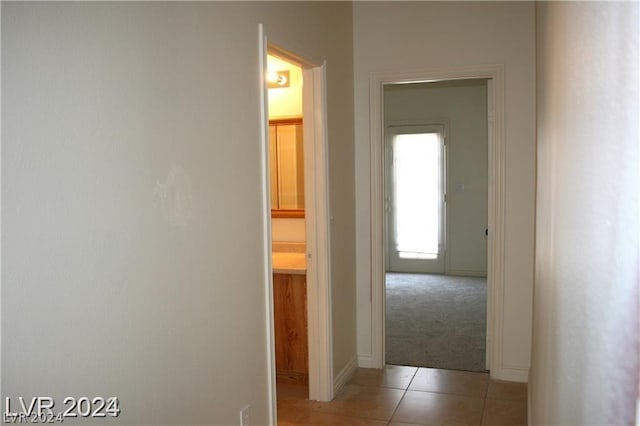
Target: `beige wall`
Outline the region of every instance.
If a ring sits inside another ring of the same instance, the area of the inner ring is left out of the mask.
[[[487,239],[484,232],[487,227],[487,135],[487,80],[465,80],[437,83],[386,85],[384,92],[384,115],[385,125],[428,124],[440,124],[446,126],[446,191],[447,195],[446,212],[446,236],[445,273],[455,275],[468,275],[487,276]]]
[[[289,71],[289,87],[271,88],[268,91],[268,106],[270,119],[297,117],[302,117],[302,69],[293,64],[268,54],[267,61],[267,69],[269,72],[284,71]]]
[[[2,3],[2,199],[2,396],[50,395],[60,402],[65,395],[120,396],[123,414],[111,424],[237,424],[240,408],[251,405],[251,425],[268,423],[265,292],[263,257],[260,158],[258,23],[262,22],[271,41],[318,63],[327,60],[330,181],[333,306],[335,367],[340,370],[355,353],[354,169],[351,4],[341,3]]]
[[[272,224],[272,241],[277,242],[306,242],[306,236],[305,221],[304,219],[290,218],[274,218],[271,220]]]
[[[354,7],[354,83],[356,146],[357,285],[358,289],[358,351],[361,362],[365,362],[371,354],[370,243],[369,96],[369,76],[371,72],[415,71],[498,63],[505,65],[505,117],[504,134],[506,149],[506,211],[503,338],[502,368],[510,377],[525,378],[530,364],[531,314],[533,271],[533,258],[535,166],[535,83],[534,6],[529,2],[355,2]]]
[[[538,93],[538,160],[536,262],[532,364],[529,392],[530,424],[567,425],[637,424],[634,413],[638,392],[640,332],[640,294],[638,268],[640,261],[639,149],[640,131],[638,126],[640,90],[639,49],[640,10],[637,2],[621,3],[541,2],[536,5]]]

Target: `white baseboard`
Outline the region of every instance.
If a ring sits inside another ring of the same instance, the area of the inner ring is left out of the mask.
[[[358,367],[365,368],[376,368],[376,365],[374,364],[373,357],[372,355],[359,355],[357,365],[358,363]]]
[[[513,367],[504,367],[498,371],[491,371],[491,377],[498,380],[509,381],[515,382],[528,383],[529,375],[529,368]]]
[[[355,372],[358,366],[358,358],[356,354],[353,357],[338,374],[334,377],[334,396],[338,394],[345,384],[351,379]]]
[[[449,270],[445,273],[448,275],[457,276],[480,277],[487,277],[487,271],[481,271],[461,270]]]

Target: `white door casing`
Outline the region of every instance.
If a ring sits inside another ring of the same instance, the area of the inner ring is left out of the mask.
[[[309,362],[309,400],[332,401],[334,394],[332,335],[330,253],[329,227],[330,221],[329,199],[328,148],[326,118],[326,64],[316,67],[303,69],[303,98],[305,174],[305,208],[307,256],[307,287]]]
[[[370,204],[371,224],[371,255],[372,351],[371,363],[366,367],[383,368],[385,364],[385,247],[386,243],[385,228],[385,162],[383,108],[383,89],[385,84],[419,83],[463,79],[488,79],[488,197],[488,223],[487,306],[487,346],[486,361],[492,377],[499,378],[503,377],[502,364],[504,248],[504,219],[505,175],[503,130],[504,122],[504,64],[407,72],[375,73],[370,76],[370,172],[371,194]]]
[[[299,65],[303,71],[303,114],[305,193],[305,222],[307,257],[307,307],[309,367],[309,400],[328,401],[333,399],[334,390],[331,313],[331,282],[330,268],[328,148],[326,115],[326,64],[317,65],[267,41],[262,24],[259,24],[260,80],[265,81],[267,53]],[[271,216],[269,183],[268,120],[267,88],[265,82],[260,98],[262,135],[261,146],[263,158],[263,200],[265,228],[264,240],[266,297],[269,375],[269,400],[271,424],[277,424],[276,401],[275,347],[273,313],[273,283],[271,259]]]

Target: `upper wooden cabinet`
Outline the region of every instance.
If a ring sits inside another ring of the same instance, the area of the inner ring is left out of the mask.
[[[269,129],[270,176],[272,217],[304,217],[304,159],[302,118],[294,119],[270,120]]]

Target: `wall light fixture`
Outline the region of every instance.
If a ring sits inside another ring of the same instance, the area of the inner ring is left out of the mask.
[[[269,89],[276,88],[285,88],[290,86],[289,70],[282,71],[268,71],[266,78],[267,82],[267,86]]]

